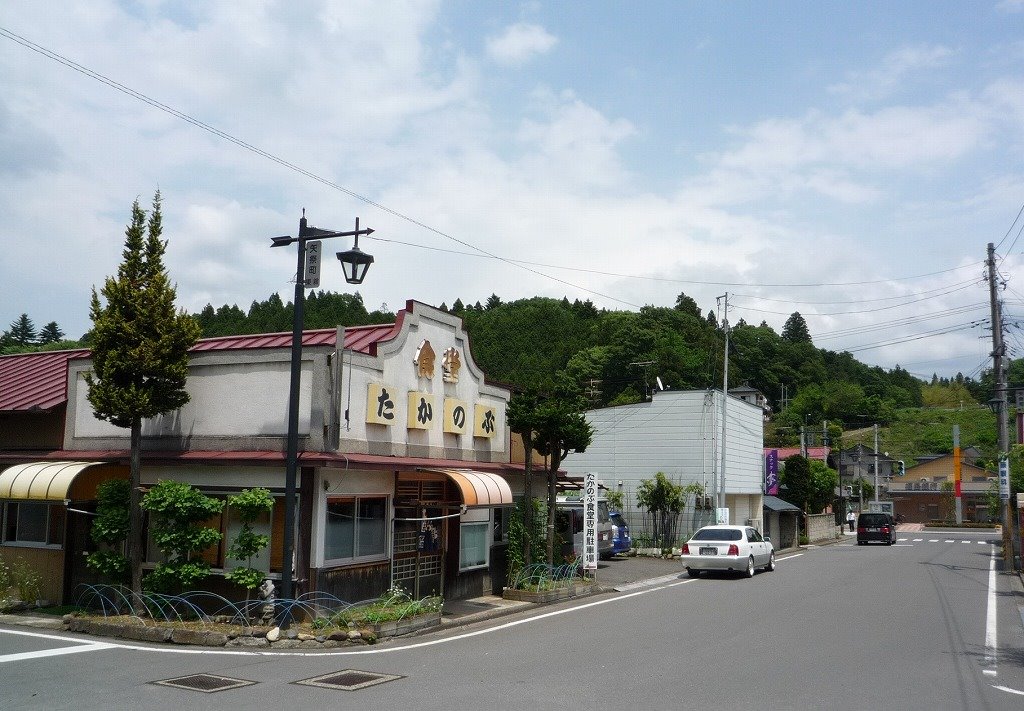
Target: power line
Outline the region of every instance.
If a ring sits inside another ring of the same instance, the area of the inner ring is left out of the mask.
[[[567,270],[606,276],[684,284],[716,286],[738,286],[774,288],[815,288],[835,286],[859,286],[916,280],[953,272],[976,265],[966,265],[938,271],[895,278],[844,282],[788,283],[766,283],[690,280],[634,275],[517,260],[500,256],[374,200],[258,147],[246,141],[202,121],[40,45],[0,25],[0,34],[30,50],[209,133],[301,175],[400,219],[474,251],[463,252],[376,237],[371,239],[425,249],[494,259],[564,285],[636,308],[640,305],[538,271],[532,267]]]
[[[940,296],[944,296],[956,293],[969,288],[977,284],[979,282],[972,281],[966,285],[949,289],[941,293],[919,297],[902,303],[884,306],[876,308],[846,311],[805,314],[800,314],[806,318],[809,316],[815,317],[850,315],[868,313],[876,313],[882,311],[891,310]],[[736,309],[778,315],[790,315],[785,312],[776,311],[741,305],[736,305]]]

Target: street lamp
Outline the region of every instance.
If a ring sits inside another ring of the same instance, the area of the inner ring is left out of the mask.
[[[281,599],[286,601],[293,600],[293,582],[296,481],[297,476],[299,400],[305,288],[319,285],[319,274],[307,274],[306,254],[308,242],[337,237],[354,236],[355,248],[337,255],[342,264],[347,283],[361,283],[374,258],[358,249],[358,238],[360,234],[369,235],[374,231],[369,228],[360,229],[358,217],[353,231],[330,231],[308,226],[304,210],[300,220],[298,237],[285,236],[273,237],[271,247],[283,247],[294,243],[298,243],[293,314],[293,324],[291,350],[286,461],[284,538],[283,545]],[[287,628],[290,619],[284,615],[280,626]]]

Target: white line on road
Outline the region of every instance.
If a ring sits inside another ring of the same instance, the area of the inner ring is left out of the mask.
[[[985,650],[986,673],[995,675],[997,668],[998,634],[997,627],[996,586],[997,582],[996,570],[995,547],[990,552],[990,564],[988,584],[986,625]]]
[[[97,643],[82,651],[92,651],[92,647],[101,648],[172,654],[239,656],[284,656],[307,657],[359,656],[389,653],[434,646],[486,634],[593,607],[617,602],[648,593],[696,582],[696,579],[679,580],[677,575],[673,582],[583,604],[526,617],[488,628],[437,639],[394,647],[345,651],[315,652],[200,649],[152,647],[114,643]],[[32,633],[0,629],[0,633],[21,634],[66,642],[81,642],[75,638],[52,634]],[[777,559],[778,564],[804,555],[800,553]]]
[[[4,663],[32,659],[103,650],[116,647],[114,644],[103,642],[87,642],[68,647],[48,649],[29,652],[0,655],[0,663]],[[49,634],[12,630],[3,630],[4,633],[52,640],[57,639],[77,642],[80,640],[74,640]]]

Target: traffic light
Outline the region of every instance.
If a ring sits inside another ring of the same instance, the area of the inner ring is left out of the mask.
[[[896,475],[900,477],[905,476],[905,464],[903,460],[897,460],[896,465],[897,465],[896,470]]]

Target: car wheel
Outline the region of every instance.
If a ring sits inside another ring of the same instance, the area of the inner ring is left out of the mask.
[[[772,553],[770,553],[768,564],[764,567],[766,571],[775,571],[776,567],[775,555],[773,551]]]
[[[700,575],[700,571],[692,568],[687,568],[686,571],[690,578],[698,578]]]
[[[748,558],[747,566],[745,572],[746,577],[750,578],[754,576],[755,570],[753,555]]]

